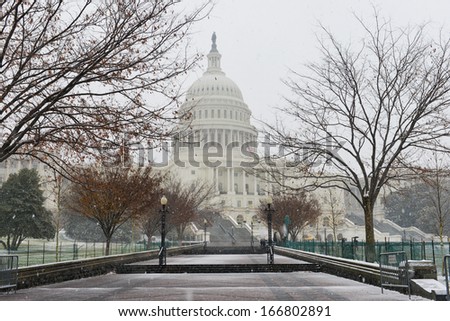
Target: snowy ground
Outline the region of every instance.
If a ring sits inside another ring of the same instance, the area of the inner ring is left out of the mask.
[[[0,301],[67,301],[82,300],[111,301],[143,300],[162,301],[242,301],[392,301],[409,301],[408,296],[394,291],[385,290],[382,295],[380,288],[350,280],[323,273],[305,272],[291,272],[289,273],[233,273],[213,274],[209,273],[187,274],[112,274],[20,290],[13,294],[0,294]],[[168,257],[167,264],[222,264],[266,262],[266,255],[200,255]],[[289,258],[275,256],[275,263],[281,263],[300,262]],[[425,299],[414,296],[410,299],[424,301]],[[153,260],[146,263],[155,263]]]

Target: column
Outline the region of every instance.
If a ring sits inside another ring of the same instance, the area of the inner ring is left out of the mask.
[[[246,174],[245,170],[242,170],[242,177],[243,175],[242,181],[243,191],[243,195],[247,195],[246,182]]]
[[[220,193],[219,188],[219,178],[218,174],[219,170],[219,167],[215,167],[217,168],[214,168],[214,172],[215,190],[216,194],[219,194]]]
[[[230,169],[231,175],[231,180],[232,194],[235,194],[234,183],[235,185],[234,174],[234,168],[232,168]]]

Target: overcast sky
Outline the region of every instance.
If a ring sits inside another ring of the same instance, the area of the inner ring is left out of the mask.
[[[318,61],[317,36],[321,34],[319,23],[327,27],[343,42],[358,41],[362,37],[354,14],[370,22],[375,7],[383,18],[391,18],[393,26],[403,27],[428,22],[436,32],[442,27],[449,32],[450,1],[446,0],[294,0],[214,0],[215,6],[208,19],[199,22],[194,28],[195,33],[192,38],[193,49],[204,54],[208,54],[211,44],[211,34],[216,31],[218,49],[222,56],[222,68],[226,75],[236,82],[243,94],[245,101],[253,113],[254,118],[266,120],[274,113],[273,107],[282,104],[281,95],[286,94],[286,89],[280,81],[287,76],[289,68],[298,69],[309,61]],[[186,86],[201,76],[207,62],[204,58],[202,68],[193,73]],[[205,1],[201,0],[188,0],[185,5],[194,6]]]

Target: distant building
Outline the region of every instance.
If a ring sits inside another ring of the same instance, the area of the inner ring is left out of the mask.
[[[47,165],[41,162],[36,159],[29,157],[23,157],[13,156],[0,163],[0,186],[8,179],[9,175],[19,172],[23,168],[31,169],[35,169],[38,173],[41,179],[41,183],[40,187],[44,192],[44,197],[46,198],[45,205],[48,209],[52,210],[56,206],[53,198],[54,194],[54,181],[53,170]]]

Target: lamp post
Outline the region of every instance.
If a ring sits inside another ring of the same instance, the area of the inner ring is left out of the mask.
[[[159,254],[159,266],[166,265],[166,257],[165,236],[166,232],[165,227],[165,223],[166,218],[167,210],[166,206],[168,201],[166,197],[164,195],[161,199],[161,206],[162,206],[160,211],[161,215],[161,242]]]
[[[267,258],[267,264],[274,264],[274,253],[272,237],[272,215],[275,209],[271,208],[272,202],[273,202],[271,197],[269,196],[267,200],[267,206],[265,210],[267,212],[268,230],[268,237]]]
[[[206,252],[207,242],[207,238],[206,240],[207,232],[207,221],[208,220],[204,219],[204,249]]]
[[[254,224],[252,219],[251,224],[251,246],[253,250],[254,244]]]

